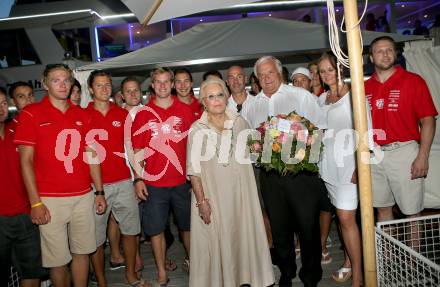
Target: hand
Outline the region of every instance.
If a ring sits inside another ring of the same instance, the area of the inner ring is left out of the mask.
[[[210,205],[208,201],[205,201],[198,206],[199,212],[199,214],[201,218],[204,222],[204,223],[208,225],[211,221],[210,216],[211,218],[211,209]]]
[[[44,204],[33,208],[31,208],[31,219],[33,223],[39,225],[43,225],[49,223],[51,219],[50,213],[47,207]]]
[[[137,181],[134,187],[135,189],[135,193],[138,200],[147,200],[148,198],[148,192],[145,183],[142,181]]]
[[[358,183],[357,176],[357,169],[355,169],[352,175],[351,182],[351,183],[356,184]]]
[[[96,198],[95,199],[96,213],[100,215],[104,213],[106,210],[107,204],[104,195],[98,195],[94,197]]]
[[[415,179],[427,176],[429,167],[429,160],[428,156],[426,156],[418,154],[411,166],[411,179]]]

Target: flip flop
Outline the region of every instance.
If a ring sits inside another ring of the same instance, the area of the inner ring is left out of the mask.
[[[343,283],[349,280],[352,276],[352,268],[350,267],[341,267],[341,268],[335,271],[331,274],[332,279],[337,282],[342,283]]]
[[[168,277],[167,280],[165,283],[159,283],[157,279],[153,281],[152,285],[150,286],[155,287],[168,287],[168,285],[170,281],[170,280]]]
[[[301,256],[301,249],[298,247],[295,248],[295,253],[296,259],[299,259]]]
[[[154,286],[149,283],[148,283],[142,279],[138,280],[137,280],[131,283],[126,283],[127,286],[134,287],[152,287]]]
[[[185,258],[183,263],[182,267],[188,274],[190,270],[190,262],[188,258]]]
[[[115,262],[109,261],[110,268],[109,269],[113,271],[116,270],[123,268],[125,268],[126,267],[125,262]]]
[[[326,265],[324,264],[328,264],[332,262],[332,257],[331,257],[329,252],[327,251],[326,253],[322,253],[321,264]]]

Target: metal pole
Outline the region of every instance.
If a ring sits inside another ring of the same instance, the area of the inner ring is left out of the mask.
[[[142,25],[146,26],[154,15],[160,6],[162,4],[163,0],[155,0],[155,1],[148,12],[145,16],[143,20],[142,21]]]
[[[360,202],[361,210],[363,251],[364,267],[364,280],[365,286],[374,287],[377,285],[376,271],[375,248],[374,216],[372,202],[370,165],[366,162],[362,162],[369,155],[368,140],[362,140],[367,138],[367,125],[365,97],[363,74],[363,68],[360,35],[360,28],[357,24],[358,20],[358,12],[357,1],[353,0],[343,0],[346,25],[348,49],[350,66],[351,85],[351,91],[354,114],[354,126],[360,137],[359,145],[357,153],[358,182],[360,191]]]

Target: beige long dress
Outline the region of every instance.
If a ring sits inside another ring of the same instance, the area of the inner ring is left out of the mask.
[[[199,215],[194,194],[192,195],[191,216],[190,287],[237,287],[243,284],[249,284],[253,287],[268,286],[274,284],[274,275],[258,197],[254,174],[251,164],[241,164],[237,162],[234,155],[237,137],[240,131],[248,128],[246,121],[231,110],[227,110],[227,114],[232,124],[232,128],[225,133],[232,132],[232,149],[228,156],[228,163],[219,163],[218,156],[221,152],[220,143],[221,134],[208,124],[206,111],[192,126],[188,141],[187,166],[187,174],[201,177],[205,197],[209,199],[212,211],[211,222],[208,226],[203,222]],[[210,148],[211,144],[211,151],[215,148],[215,154],[210,160],[204,161],[198,160],[196,155],[205,154]],[[197,143],[201,130],[210,131],[210,135],[204,137],[201,145]],[[196,167],[200,161],[200,168]]]

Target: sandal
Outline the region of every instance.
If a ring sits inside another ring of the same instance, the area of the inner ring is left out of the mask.
[[[120,269],[121,268],[125,268],[126,266],[124,261],[122,262],[115,262],[109,261],[109,267],[110,265],[109,269],[113,271],[116,270]]]
[[[329,252],[327,251],[326,253],[322,253],[321,264],[326,265],[324,264],[328,264],[332,262],[332,257],[331,257]]]
[[[137,280],[131,283],[127,283],[126,282],[127,286],[134,287],[152,287],[154,286],[149,283],[148,283],[142,279],[138,280]]]
[[[171,272],[176,270],[177,269],[177,265],[176,264],[173,260],[169,259],[166,259],[165,263],[165,267],[166,271],[167,271]]]
[[[170,281],[170,280],[168,277],[167,280],[165,283],[160,283],[157,279],[153,281],[152,285],[150,286],[153,287],[167,287]]]
[[[350,267],[341,267],[341,268],[333,272],[332,272],[331,276],[334,281],[341,283],[343,283],[349,280],[352,276],[352,268]]]
[[[188,274],[190,270],[190,262],[188,258],[185,258],[183,263],[182,267]]]

